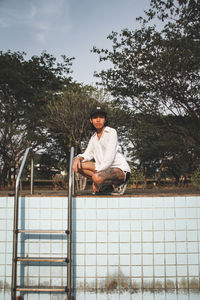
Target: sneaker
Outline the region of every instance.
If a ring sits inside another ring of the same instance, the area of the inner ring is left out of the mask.
[[[127,183],[125,182],[121,183],[123,184],[119,184],[114,187],[114,191],[110,194],[113,195],[123,195],[126,189],[127,185]]]

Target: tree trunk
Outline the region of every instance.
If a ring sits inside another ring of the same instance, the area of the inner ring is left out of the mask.
[[[4,165],[4,166],[1,173],[0,180],[0,186],[1,186],[5,187],[6,185],[6,181],[9,169],[7,165]]]

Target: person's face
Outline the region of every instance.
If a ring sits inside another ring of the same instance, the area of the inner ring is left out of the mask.
[[[97,114],[95,114],[90,120],[90,121],[97,130],[100,129],[102,129],[104,127],[106,120],[105,116],[103,115],[105,114],[99,113]]]

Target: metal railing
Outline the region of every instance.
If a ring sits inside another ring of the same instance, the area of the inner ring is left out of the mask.
[[[21,176],[30,150],[30,148],[27,148],[24,155],[19,171],[16,181],[15,188],[14,207],[13,236],[13,246],[12,265],[12,279],[11,290],[12,300],[15,300],[16,298],[16,291],[17,271],[17,256],[18,236],[18,217],[19,197],[19,188]]]
[[[72,194],[73,186],[72,173],[73,175],[72,168],[72,164],[74,156],[74,147],[72,147],[71,150],[70,154],[69,171],[69,178],[68,197],[68,234],[67,255],[69,261],[67,269],[67,279],[68,295],[68,299],[70,300],[71,298],[71,294],[72,290],[71,286],[72,276],[71,272],[72,266],[72,258],[71,254],[72,242]]]
[[[12,275],[11,294],[12,300],[16,300],[16,291],[33,291],[33,287],[32,289],[25,287],[17,287],[17,261],[25,261],[25,258],[21,258],[17,256],[18,240],[18,233],[29,233],[30,230],[24,230],[18,229],[19,200],[19,189],[21,176],[30,150],[30,148],[27,148],[24,155],[19,171],[16,181],[15,187],[14,208],[14,212],[13,235],[13,245],[12,268]],[[71,242],[72,244],[72,202],[73,182],[73,178],[72,165],[74,154],[74,147],[71,147],[70,155],[69,170],[69,176],[68,199],[68,229],[64,230],[63,234],[68,234],[67,253],[67,257],[64,261],[68,263],[67,268],[67,288],[62,289],[62,291],[67,292],[67,299],[69,300],[71,299],[72,287],[71,288],[72,276],[71,270],[72,266],[72,257],[71,253],[72,249]],[[46,230],[31,230],[32,234],[33,233],[39,233],[39,234],[49,232]],[[55,289],[50,287],[45,291],[55,291]],[[31,161],[31,173],[33,173],[33,164]],[[37,287],[39,288],[34,291],[41,291],[41,288]],[[33,194],[33,186],[31,189],[31,194]],[[30,258],[30,261],[35,261],[34,259]],[[57,231],[52,232],[57,234]],[[42,261],[41,260],[36,259],[38,261]],[[33,174],[30,176],[33,177]],[[47,261],[43,259],[43,261]]]

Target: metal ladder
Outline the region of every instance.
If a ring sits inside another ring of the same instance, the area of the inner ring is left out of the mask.
[[[19,202],[19,185],[21,176],[25,163],[27,159],[30,148],[27,148],[24,155],[19,171],[16,181],[15,187],[14,210],[13,238],[13,246],[12,269],[11,297],[12,300],[17,300],[17,292],[25,292],[23,293],[32,292],[56,292],[60,293],[62,292],[67,294],[67,300],[71,300],[74,299],[71,294],[72,293],[71,278],[72,260],[71,253],[72,245],[71,247],[72,237],[72,186],[73,182],[72,177],[72,163],[74,155],[74,148],[72,147],[70,152],[69,175],[68,203],[68,228],[64,230],[39,230],[35,229],[31,230],[23,230],[18,228]],[[47,263],[67,263],[67,286],[39,286],[35,287],[27,286],[19,286],[17,283],[17,276],[18,262],[31,263],[29,262],[38,263],[42,262]],[[45,234],[51,234],[68,235],[67,246],[67,257],[57,258],[44,258],[40,257],[36,258],[26,257],[18,257],[18,234],[38,234],[40,235]]]

